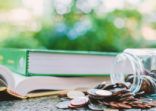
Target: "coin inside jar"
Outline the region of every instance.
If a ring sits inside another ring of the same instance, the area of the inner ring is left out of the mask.
[[[102,96],[107,96],[105,97],[110,96],[112,95],[112,92],[111,91],[103,90],[97,90],[96,93],[97,95]]]

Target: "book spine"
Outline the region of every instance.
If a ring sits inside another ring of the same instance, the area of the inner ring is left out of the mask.
[[[28,51],[27,50],[11,49],[0,49],[0,64],[1,64],[7,67],[12,71],[19,74],[26,76],[28,76],[27,73],[27,60],[28,56],[27,58],[28,54],[27,56]]]
[[[25,72],[25,76],[30,76],[30,73],[28,72],[29,66],[29,50],[27,50],[25,56],[26,54],[25,59],[25,69],[26,67]]]

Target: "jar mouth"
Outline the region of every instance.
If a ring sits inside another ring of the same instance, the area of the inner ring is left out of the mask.
[[[144,71],[144,68],[139,58],[136,56],[130,53],[125,52],[120,54],[116,57],[114,64],[113,71],[113,73],[111,75],[111,82],[114,83],[120,82],[125,84],[127,83],[126,78],[127,77],[131,74],[132,76],[133,74],[133,80],[131,82],[131,87],[130,85],[129,89],[133,94],[137,93],[140,89],[142,83],[142,79],[140,75],[142,75]]]

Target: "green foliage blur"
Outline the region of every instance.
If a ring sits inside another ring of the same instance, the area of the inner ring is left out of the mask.
[[[10,34],[7,38],[2,41],[0,46],[2,47],[21,48],[34,48],[66,50],[76,50],[99,51],[114,51],[118,52],[124,50],[125,48],[129,48],[146,47],[146,44],[140,32],[143,23],[142,22],[142,14],[136,10],[134,9],[117,9],[99,16],[94,9],[91,12],[87,13],[82,12],[77,10],[76,6],[72,5],[71,11],[69,13],[63,14],[58,14],[54,9],[53,16],[51,15],[51,19],[46,19],[40,20],[41,25],[41,29],[37,31],[31,32],[26,30],[25,32],[21,31],[17,33]]]

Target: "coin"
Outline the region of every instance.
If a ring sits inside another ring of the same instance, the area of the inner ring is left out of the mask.
[[[143,91],[139,92],[138,91],[135,95],[135,97],[140,97],[144,95],[146,93]]]
[[[110,102],[110,106],[113,108],[119,108],[119,107],[116,102]]]
[[[95,96],[97,95],[96,92],[98,89],[90,89],[86,92],[90,95]]]
[[[104,111],[119,111],[119,109],[115,109],[108,108],[104,109]]]
[[[112,91],[114,92],[113,95],[115,96],[120,95],[131,92],[125,89],[120,89],[116,91]]]
[[[153,91],[152,85],[150,81],[148,79],[144,78],[141,85],[140,91],[144,91],[146,94],[151,94]]]
[[[103,105],[108,106],[110,105],[109,102],[102,101],[98,101],[99,103]]]
[[[69,103],[68,108],[79,110],[85,111],[84,110],[83,106],[73,106],[71,103],[70,105]]]
[[[126,109],[126,111],[142,111],[142,109]],[[125,111],[125,110],[124,109],[124,111]]]
[[[94,104],[90,103],[89,105],[88,103],[88,108],[94,111],[104,111],[102,110],[106,111],[105,110],[106,107],[102,105],[98,104]]]
[[[116,83],[117,87],[120,88],[124,88],[128,89],[127,85],[126,85],[123,83]]]
[[[152,108],[151,108],[147,111],[156,111],[156,107]]]
[[[78,98],[73,98],[75,99],[71,100],[70,104],[74,106],[83,106],[87,104],[89,100],[88,97],[76,97]]]
[[[129,105],[124,103],[118,103],[117,105],[121,108],[128,109],[133,108]]]
[[[101,83],[94,88],[96,89],[103,89],[105,86],[106,82],[103,82]]]
[[[60,100],[61,102],[66,101],[70,101],[70,99],[65,97],[64,98],[60,98]]]
[[[116,88],[112,90],[110,90],[113,94],[114,96],[117,92],[117,94],[120,93],[121,94],[126,93],[128,92],[123,92],[124,90],[129,91],[127,89],[123,88]]]
[[[69,103],[68,108],[75,109],[80,107],[78,106],[74,106],[70,104]]]
[[[106,90],[110,90],[115,88],[117,86],[114,84],[107,84],[109,85],[104,85],[106,86],[102,89]]]
[[[121,98],[124,98],[129,97],[134,95],[131,93],[125,93],[127,94],[123,94],[122,93]]]
[[[152,101],[148,103],[150,105],[154,107],[156,107],[156,101]]]
[[[141,109],[148,108],[146,106],[140,103],[141,104],[137,104],[138,109],[139,108],[143,108]]]
[[[71,99],[73,99],[79,97],[84,97],[86,95],[82,92],[80,91],[76,91],[72,90],[74,91],[70,91],[67,93],[67,97]]]
[[[65,101],[58,103],[56,106],[57,108],[62,109],[67,109],[69,104],[70,104],[70,101]]]
[[[68,99],[64,98],[60,99],[63,101],[68,101],[67,103],[63,102],[58,103],[56,106],[57,108],[64,109],[68,108],[75,109],[82,109],[87,108],[87,107],[85,107],[88,103],[88,107],[90,109],[96,111],[98,110],[99,111],[103,110],[108,111],[113,111],[117,109],[131,109],[136,108],[145,109],[153,107],[155,107],[156,105],[155,105],[156,103],[153,98],[156,96],[144,96],[144,94],[145,94],[151,90],[149,87],[147,88],[146,87],[150,85],[149,81],[148,80],[144,80],[142,86],[142,90],[141,90],[135,94],[135,95],[131,93],[123,83],[109,84],[103,83],[105,84],[100,84],[95,88],[87,90],[88,98],[83,92],[79,91],[69,91],[67,95],[68,97]],[[107,107],[112,108],[116,108],[114,109],[108,109]],[[69,101],[69,98],[73,100]],[[147,86],[144,85],[146,85],[147,83]],[[145,90],[146,88],[146,91],[143,90]]]
[[[100,96],[105,96],[105,97],[113,95],[112,94],[112,92],[107,90],[98,90],[97,89],[96,94]]]
[[[133,83],[134,75],[135,74],[129,74],[125,77],[125,81],[128,82]]]
[[[125,84],[129,89],[131,85],[131,83],[129,82],[125,82]]]

